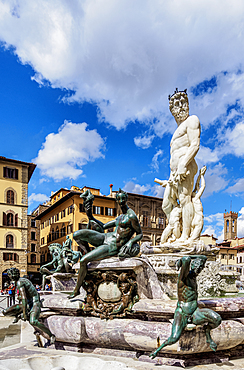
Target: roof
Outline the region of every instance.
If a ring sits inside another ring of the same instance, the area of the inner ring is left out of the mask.
[[[67,200],[71,198],[75,195],[80,195],[81,193],[79,192],[70,190],[69,193],[68,193],[54,203],[45,210],[38,215],[38,216],[34,219],[39,220],[47,214],[58,206],[65,202]],[[106,197],[98,195],[94,195],[95,198],[109,199],[115,201],[115,199],[111,197]]]
[[[24,165],[28,166],[28,182],[29,182],[32,175],[36,167],[36,164],[28,162],[21,161],[13,159],[10,159],[3,156],[0,156],[0,161],[13,163],[15,164]]]
[[[212,235],[206,234],[202,234],[201,237],[209,237],[215,240],[218,240],[218,238],[217,238]]]

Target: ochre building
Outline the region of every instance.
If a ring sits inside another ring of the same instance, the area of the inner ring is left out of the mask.
[[[9,159],[4,157],[0,157],[0,284],[1,288],[8,279],[6,272],[9,267],[17,267],[20,271],[21,276],[26,275],[27,273],[27,232],[28,226],[27,221],[28,199],[28,184],[32,175],[36,165],[32,163],[23,162],[18,160]]]
[[[78,251],[78,245],[73,239],[73,232],[87,227],[88,220],[83,205],[83,201],[79,196],[88,188],[94,196],[93,211],[94,217],[104,223],[112,220],[118,216],[121,211],[116,202],[116,191],[112,191],[112,185],[110,185],[110,194],[107,196],[101,195],[100,189],[87,187],[80,188],[72,186],[70,190],[62,188],[51,195],[50,202],[50,206],[47,208],[36,217],[36,221],[40,221],[40,234],[41,266],[51,260],[48,247],[52,243],[57,243],[61,244],[65,241],[67,234],[72,239],[72,248]],[[166,217],[162,210],[162,199],[138,194],[128,193],[128,206],[134,210],[140,222],[143,233],[143,237],[142,242],[148,242],[154,244],[159,243],[162,232],[166,224]]]

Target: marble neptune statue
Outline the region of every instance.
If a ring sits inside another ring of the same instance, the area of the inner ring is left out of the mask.
[[[176,121],[178,126],[172,137],[170,145],[170,174],[169,179],[164,181],[156,179],[154,181],[165,187],[165,191],[163,201],[162,208],[168,220],[168,225],[164,231],[161,238],[161,243],[170,242],[188,244],[199,239],[203,224],[203,216],[202,207],[200,199],[205,187],[204,175],[206,170],[205,166],[201,170],[194,190],[193,192],[194,182],[194,178],[197,173],[198,169],[195,159],[195,157],[199,149],[201,128],[199,118],[195,115],[189,115],[189,105],[186,90],[179,92],[177,88],[175,93],[169,97],[169,107],[172,114]],[[196,224],[200,219],[200,225]]]

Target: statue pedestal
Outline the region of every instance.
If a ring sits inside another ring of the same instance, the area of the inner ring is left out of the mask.
[[[52,290],[53,292],[62,291],[70,292],[73,291],[76,285],[77,277],[78,276],[72,273],[55,273],[52,275],[46,276],[46,280],[50,280],[50,281],[52,285]]]
[[[208,258],[205,267],[201,273],[197,276],[198,290],[198,297],[212,297],[223,296],[227,294],[235,294],[239,291],[235,284],[239,273],[230,270],[226,271],[221,270],[221,266],[219,262],[216,261],[216,248],[212,249],[208,246],[204,246],[206,250],[200,253],[196,251],[190,254],[205,254]],[[143,243],[141,249],[142,257],[145,255],[154,269],[165,293],[172,298],[177,298],[177,286],[178,272],[176,269],[176,261],[187,254],[183,246],[181,253],[180,247],[171,246],[173,247],[164,248],[164,246],[152,246],[147,243]],[[171,253],[167,252],[171,249]]]

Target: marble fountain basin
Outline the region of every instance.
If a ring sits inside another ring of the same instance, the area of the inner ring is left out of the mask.
[[[108,370],[135,370],[134,368],[128,367],[124,364],[118,361],[106,361],[99,358],[91,357],[77,357],[69,355],[56,355],[50,356],[46,355],[43,355],[21,359],[8,359],[0,361],[0,370],[38,370],[42,369],[49,370]]]

